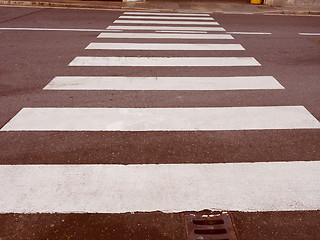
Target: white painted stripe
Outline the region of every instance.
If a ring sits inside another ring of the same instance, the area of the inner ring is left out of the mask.
[[[1,191],[6,194],[0,194],[0,213],[77,213],[81,212],[98,213],[150,212],[155,211],[171,212],[200,211],[204,209],[253,212],[260,211],[297,211],[320,210],[320,161],[297,161],[293,162],[266,162],[244,163],[192,164],[155,164],[133,165],[90,164],[72,165],[0,165]]]
[[[293,14],[295,15],[289,14],[284,14],[282,15],[288,16],[288,15],[292,16],[303,17],[320,17],[320,15],[316,13],[312,14]]]
[[[271,33],[265,32],[228,32],[226,33],[232,34],[247,35],[271,35]]]
[[[196,21],[159,21],[141,20],[116,20],[112,23],[119,24],[141,24],[152,25],[156,24],[165,25],[220,25],[216,22],[212,22]]]
[[[153,30],[151,31],[158,30],[181,30],[208,31],[225,31],[225,29],[221,27],[186,27],[168,26],[110,26],[106,28],[108,29],[112,29],[131,30]]]
[[[187,13],[165,13],[155,12],[157,13],[153,12],[125,12],[122,14],[127,15],[150,15],[167,16],[178,16],[176,15],[184,16],[211,16],[208,14],[203,14]]]
[[[190,50],[196,51],[204,50],[208,51],[217,50],[246,50],[239,44],[187,44],[179,43],[181,44],[161,43],[91,43],[85,48],[88,49],[94,49],[117,50],[181,50],[185,51]]]
[[[211,17],[184,17],[168,16],[170,17],[162,16],[130,16],[124,15],[119,17],[121,19],[153,19],[166,20],[164,19],[171,20],[215,20]]]
[[[154,32],[167,33],[198,33],[196,34],[203,33],[208,33],[205,31],[163,31],[159,30],[161,31],[156,31]]]
[[[124,30],[104,30],[105,33],[105,31],[110,32],[122,32]]]
[[[261,66],[259,62],[252,57],[76,57],[68,66],[188,66],[226,66]]]
[[[203,131],[226,130],[252,130],[275,129],[307,129],[320,128],[320,122],[315,118],[302,106],[272,106],[270,107],[242,107],[198,108],[24,108],[1,129],[1,131]]]
[[[272,89],[285,89],[276,79],[271,76],[257,76],[235,77],[104,77],[82,76],[57,76],[43,89],[48,90],[227,90]]]
[[[0,30],[4,30],[27,31],[68,31],[85,32],[102,32],[111,31],[111,30],[99,29],[67,29],[49,28],[0,28]],[[121,30],[112,30],[113,31],[123,31]]]
[[[229,34],[169,34],[149,33],[102,33],[97,37],[100,38],[141,38],[141,39],[145,38],[152,39],[156,38],[159,39],[235,39]]]
[[[313,36],[320,36],[320,33],[299,33],[299,35]]]

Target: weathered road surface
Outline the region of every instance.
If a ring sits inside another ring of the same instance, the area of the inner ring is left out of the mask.
[[[320,237],[320,113],[319,56],[320,26],[318,17],[216,14],[185,14],[109,11],[0,7],[0,14],[0,165],[1,186],[0,209],[0,239],[183,239],[185,235],[183,215],[187,212],[217,210],[232,211],[240,239],[316,239]]]

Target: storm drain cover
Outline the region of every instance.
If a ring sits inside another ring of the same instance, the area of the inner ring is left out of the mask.
[[[197,215],[195,214],[185,215],[185,222],[186,226],[187,240],[238,240],[237,235],[233,223],[231,216],[226,212],[220,213],[213,213],[209,215]]]

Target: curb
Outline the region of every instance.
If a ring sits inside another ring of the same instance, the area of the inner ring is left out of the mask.
[[[93,9],[114,10],[122,10],[126,11],[126,10],[147,11],[151,11],[168,12],[179,12],[176,9],[163,9],[151,8],[147,8],[124,6],[101,5],[88,4],[70,3],[48,2],[26,1],[22,1],[0,0],[0,6],[15,6],[36,7],[41,7],[62,8],[74,8],[89,9]],[[188,11],[181,10],[180,12],[193,12],[192,10],[188,10]],[[208,12],[204,12],[207,13],[211,13],[209,10]]]
[[[151,10],[148,8],[142,8],[118,6],[113,6],[107,5],[109,6],[97,5],[86,4],[70,3],[49,2],[45,2],[25,1],[0,1],[0,6],[18,6],[39,7],[46,7],[67,8],[74,8],[95,9],[120,9],[143,10]]]
[[[93,9],[117,10],[137,10],[144,11],[177,12],[195,12],[191,10],[184,11],[186,10],[172,9],[164,9],[136,7],[124,6],[119,5],[119,6],[106,5],[86,4],[72,3],[50,2],[28,1],[20,1],[4,0],[0,0],[0,6],[16,6],[37,7],[70,8]],[[277,10],[273,11],[250,12],[250,14],[268,14],[289,15],[320,15],[320,11],[296,10],[297,11],[291,10]],[[215,13],[215,11],[209,11],[205,13]],[[217,11],[219,13],[223,13],[223,11]]]
[[[300,11],[302,10],[297,11],[287,10],[278,10],[276,11],[272,11],[262,12],[260,13],[267,14],[271,14],[288,15],[320,15],[320,11]]]

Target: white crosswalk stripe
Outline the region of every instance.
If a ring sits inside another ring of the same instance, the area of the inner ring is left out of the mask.
[[[117,25],[113,25],[106,28],[111,30],[115,29],[126,30],[148,30],[152,31],[157,30],[183,30],[204,31],[216,31],[218,32],[225,31],[225,29],[221,27],[194,27],[190,26],[186,27],[168,26],[143,26],[139,25],[135,26]]]
[[[186,51],[190,50],[195,51],[200,51],[225,50],[223,51],[230,50],[246,50],[239,44],[186,44],[158,43],[91,43],[85,48],[88,49],[102,49],[113,50],[111,49],[118,50],[181,50]]]
[[[143,24],[148,25],[152,24],[163,25],[220,25],[216,22],[210,21],[211,22],[199,21],[160,21],[153,21],[147,20],[149,21],[141,20],[115,20],[114,23],[117,24]]]
[[[151,19],[168,20],[215,20],[211,17],[175,17],[169,16],[171,17],[159,16],[129,16],[123,15],[118,18],[120,19]]]
[[[186,164],[163,164],[119,165],[111,164],[71,165],[0,165],[0,175],[3,194],[0,198],[0,213],[64,213],[77,212],[110,213],[161,211],[169,212],[198,211],[205,209],[242,211],[272,211],[319,210],[320,176],[319,178],[320,162],[292,162],[285,162]],[[88,55],[75,57],[69,64],[70,68],[81,69],[82,76],[57,76],[43,89],[47,91],[101,91],[107,90],[134,91],[169,91],[208,91],[214,95],[219,91],[229,91],[251,95],[253,90],[258,92],[267,91],[285,91],[283,86],[272,76],[237,76],[237,68],[233,69],[225,76],[213,70],[223,67],[234,67],[259,70],[261,65],[253,56],[247,56],[242,45],[229,41],[234,39],[231,34],[271,34],[256,32],[227,32],[208,14],[185,13],[143,12],[131,12],[127,11],[103,31],[122,31],[120,32],[101,32],[98,37],[100,42],[92,42],[86,47]],[[306,129],[314,131],[320,128],[320,122],[303,106],[239,106],[217,107],[182,107],[174,104],[170,107],[121,107],[117,106],[89,107],[24,107],[0,129],[2,133],[19,131],[106,132],[126,132],[126,134],[146,134],[146,132],[178,132],[231,131],[252,132]],[[143,75],[143,66],[151,69],[163,68],[167,77]],[[194,51],[192,57],[167,56],[165,51],[172,51],[179,55],[183,51]],[[91,67],[105,67],[110,75],[103,75],[90,71]],[[197,70],[193,77],[178,76],[185,68]],[[203,67],[210,68],[210,76],[201,75]],[[138,52],[130,51],[130,55],[123,57],[123,50],[138,50]],[[222,58],[217,51],[228,51],[228,56]],[[138,75],[129,75],[126,68],[137,71]],[[150,54],[150,50],[156,50],[154,56],[144,56],[140,53]],[[95,56],[96,50],[113,50],[101,51],[99,56]],[[98,29],[84,29],[81,31],[98,31]],[[191,25],[189,26],[165,26],[167,25]],[[112,69],[119,66],[122,71]],[[217,25],[215,27],[200,25]],[[232,51],[238,54],[234,56]]]
[[[240,130],[282,129],[307,129],[320,128],[320,124],[303,106],[272,106],[270,107],[244,107],[212,108],[24,108],[2,128],[2,131],[195,131]]]
[[[144,38],[151,39],[233,39],[233,37],[229,34],[185,34],[187,33],[181,34],[176,34],[164,33],[166,34],[160,33],[109,33],[102,33],[100,34],[99,34],[98,38],[121,38],[125,39],[130,38],[137,38],[146,39]],[[172,33],[174,31],[169,31]],[[181,33],[181,31],[178,32]]]
[[[190,13],[166,13],[162,12],[164,13],[156,12],[157,13],[153,12],[125,12],[122,14],[127,15],[150,15],[167,16],[178,16],[176,15],[183,16],[205,16],[209,17],[211,15],[207,14]]]
[[[205,209],[243,211],[283,211],[320,210],[320,184],[320,161],[311,162],[286,162],[252,163],[195,164],[179,164],[109,165],[4,165],[0,166],[1,188],[7,194],[0,194],[0,206],[1,212],[9,213],[13,212],[20,213],[71,213],[87,212],[94,213],[115,213],[157,211],[171,212],[198,211]]]
[[[161,66],[165,67],[172,66],[188,67],[193,66],[206,66],[210,67],[219,66],[260,66],[260,64],[255,58],[251,57],[169,57],[171,58],[165,57],[90,57],[84,56],[86,57],[76,57],[68,66],[155,66],[159,67]]]
[[[43,89],[48,90],[228,90],[271,89],[285,89],[273,76],[256,76],[234,77],[104,77],[82,76],[57,76]]]

